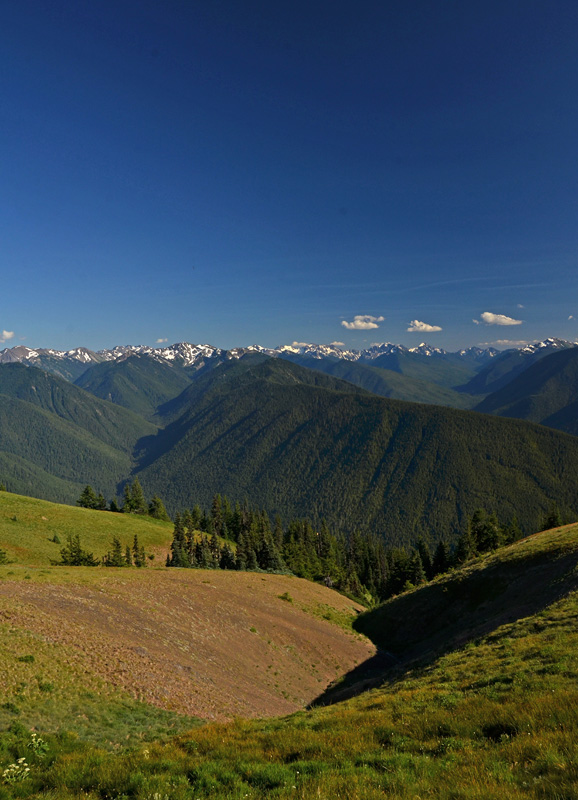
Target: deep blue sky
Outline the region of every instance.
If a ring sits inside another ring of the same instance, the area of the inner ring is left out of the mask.
[[[0,8],[0,265],[0,348],[17,344],[62,348],[184,340],[224,346],[339,341],[358,348],[380,340],[416,344],[423,340],[451,349],[476,343],[540,339],[552,335],[578,340],[578,46],[577,0],[383,0],[357,3],[254,0],[17,0]],[[373,329],[348,329],[341,324],[366,315],[376,318]],[[412,320],[443,328],[435,332],[407,332]],[[495,325],[505,317],[522,324]]]

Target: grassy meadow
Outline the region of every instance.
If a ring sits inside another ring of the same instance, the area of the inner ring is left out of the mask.
[[[173,523],[136,515],[94,511],[89,509],[52,503],[47,501],[0,491],[0,547],[6,551],[10,562],[27,566],[43,566],[59,559],[61,549],[66,543],[67,536],[79,534],[83,548],[100,557],[110,549],[112,537],[117,536],[124,547],[133,543],[134,535],[138,536],[140,544],[145,547],[146,552],[155,555],[155,562],[163,563],[172,539]]]
[[[369,657],[320,695],[308,710],[269,719],[243,719],[198,725],[196,720],[141,703],[86,671],[81,649],[54,645],[39,633],[17,627],[4,605],[0,624],[1,680],[8,698],[0,710],[0,800],[35,798],[102,800],[169,800],[271,798],[373,800],[378,798],[509,799],[578,800],[578,525],[537,534],[472,562],[358,617],[355,625],[387,652],[386,663]],[[278,614],[307,611],[313,620],[336,628],[347,623],[346,609],[299,597],[297,579],[284,578],[270,598]],[[40,560],[34,570],[13,564],[0,568],[0,584],[45,582],[74,581],[74,568],[44,568]],[[0,546],[8,549],[4,531],[10,520],[3,515]],[[45,532],[36,518],[28,523],[30,528]],[[96,575],[115,571],[93,569],[82,572]],[[96,540],[85,543],[99,553]],[[126,576],[139,574],[134,570],[122,570]]]

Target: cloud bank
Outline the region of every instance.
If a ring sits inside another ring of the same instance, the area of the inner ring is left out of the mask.
[[[156,341],[157,344],[166,343],[168,342],[168,339],[166,338],[158,338]]]
[[[407,329],[408,332],[413,332],[428,333],[441,331],[442,329],[440,326],[432,325],[426,323],[418,320],[412,320],[409,327]]]
[[[487,325],[509,326],[522,324],[522,320],[517,320],[502,314],[495,314],[491,312],[483,312],[480,316],[480,320],[473,319],[474,324],[479,324],[481,322]]]
[[[377,317],[369,315],[355,315],[353,321],[349,322],[344,320],[340,324],[349,330],[366,330],[375,329],[379,327],[378,323],[382,322],[386,319],[382,316]]]

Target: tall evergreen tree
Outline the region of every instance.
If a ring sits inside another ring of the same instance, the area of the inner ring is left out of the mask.
[[[152,498],[149,504],[148,509],[148,515],[155,519],[166,521],[170,521],[170,518],[167,512],[163,502],[161,498],[156,494]]]
[[[103,560],[103,564],[108,567],[121,567],[126,566],[125,557],[121,543],[117,536],[113,536],[112,541],[111,549],[105,556]]]
[[[131,512],[138,514],[148,514],[148,508],[142,487],[137,476],[133,481],[130,493],[131,497]]]
[[[433,576],[444,573],[449,569],[451,560],[449,547],[445,540],[441,540],[437,545],[432,564]]]
[[[97,508],[97,496],[91,485],[87,485],[82,492],[80,496],[77,501],[77,505],[84,508],[95,509]]]

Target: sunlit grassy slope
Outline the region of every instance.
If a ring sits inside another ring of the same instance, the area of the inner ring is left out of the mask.
[[[110,549],[112,537],[117,535],[123,546],[132,546],[135,533],[147,553],[155,554],[156,562],[165,556],[172,539],[173,524],[135,515],[129,515],[98,511],[53,503],[46,501],[0,491],[0,548],[6,551],[11,562],[28,565],[48,565],[51,560],[58,560],[68,535],[79,535],[82,547],[100,557]],[[55,536],[60,542],[54,542]]]
[[[430,586],[396,598],[366,617],[362,623],[386,648],[391,641],[400,661],[381,674],[378,686],[347,701],[268,721],[245,721],[205,726],[170,742],[112,756],[50,740],[51,761],[34,765],[26,794],[6,792],[6,797],[26,796],[70,798],[134,797],[140,800],[147,798],[337,798],[358,799],[435,797],[457,799],[547,798],[571,800],[578,797],[578,574],[578,528],[574,526],[537,535],[466,567]],[[10,757],[25,749],[23,733],[10,749]]]

